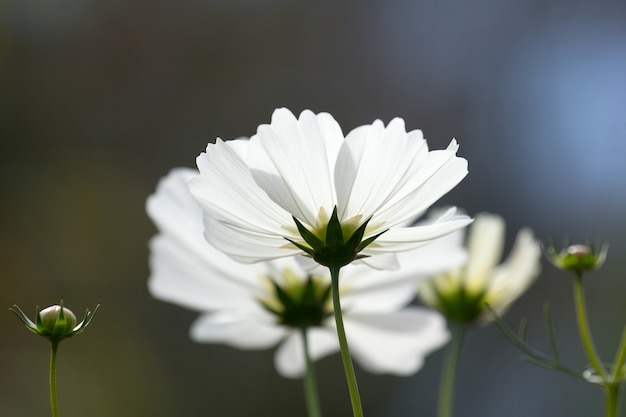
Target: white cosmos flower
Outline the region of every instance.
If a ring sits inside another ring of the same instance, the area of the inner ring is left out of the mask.
[[[205,212],[210,243],[236,260],[247,263],[301,254],[303,250],[287,240],[305,244],[294,223],[294,217],[322,240],[331,214],[336,206],[338,218],[344,233],[350,233],[370,219],[362,241],[385,232],[359,254],[370,256],[362,261],[381,270],[398,266],[394,253],[415,248],[434,238],[440,237],[467,225],[472,220],[450,210],[428,225],[408,227],[436,201],[456,185],[467,173],[467,160],[456,156],[458,144],[453,140],[446,150],[430,151],[420,129],[406,132],[403,119],[395,118],[386,126],[380,121],[354,129],[344,137],[340,126],[330,114],[305,111],[297,118],[286,108],[274,110],[270,124],[259,126],[256,134],[249,139],[225,141],[219,139],[196,159],[200,175],[190,181],[191,193]]]
[[[275,365],[280,374],[287,377],[297,377],[303,374],[305,365],[300,328],[282,322],[285,317],[271,312],[285,313],[286,309],[277,296],[275,285],[290,295],[301,293],[310,275],[291,257],[251,264],[238,263],[211,246],[203,237],[202,212],[189,193],[187,181],[198,173],[194,169],[176,169],[158,183],[157,192],[147,200],[147,212],[160,231],[151,241],[149,290],[153,296],[200,312],[200,316],[191,327],[191,338],[197,342],[220,343],[242,349],[263,349],[278,345],[275,357]],[[374,373],[411,374],[421,367],[425,355],[443,345],[448,339],[445,322],[440,315],[425,309],[407,306],[414,297],[417,280],[462,263],[466,259],[461,240],[452,234],[399,257],[404,268],[399,271],[383,272],[361,265],[350,265],[343,268],[340,283],[345,328],[353,356],[363,368]],[[313,360],[340,350],[332,313],[332,302],[320,296],[321,320],[307,327],[310,353]],[[327,269],[320,267],[311,281],[317,296],[331,284]]]
[[[503,314],[508,308],[534,281],[540,270],[541,251],[539,242],[535,239],[531,230],[525,228],[519,232],[511,252],[506,261],[499,265],[503,250],[505,235],[505,222],[500,216],[484,213],[477,215],[475,221],[469,228],[468,244],[468,261],[463,267],[453,269],[430,279],[422,281],[419,294],[424,303],[442,312],[448,319],[463,322],[475,321],[486,322],[491,319],[484,304],[488,304],[497,314]]]

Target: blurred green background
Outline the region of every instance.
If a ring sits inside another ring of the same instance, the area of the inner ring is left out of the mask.
[[[218,136],[226,139],[254,134],[258,124],[269,122],[273,108],[284,106],[297,113],[306,108],[332,113],[346,131],[379,118],[403,117],[409,129],[422,128],[432,148],[442,148],[455,136],[469,164],[470,175],[440,203],[463,206],[470,214],[489,210],[508,219],[509,245],[519,227],[530,226],[541,239],[601,237],[611,243],[607,265],[586,280],[592,327],[602,356],[611,360],[626,318],[626,35],[626,2],[619,0],[344,1],[230,0],[4,0],[0,5],[0,276],[2,280],[0,325],[0,417],[49,416],[47,381],[49,343],[28,333],[7,309],[16,303],[29,313],[63,299],[75,312],[103,305],[86,333],[61,345],[58,364],[61,414],[65,417],[305,416],[301,382],[282,378],[273,370],[271,351],[243,352],[222,346],[194,344],[186,335],[196,313],[151,299],[147,291],[147,241],[156,232],[143,207],[159,178],[176,166],[194,166],[196,156]],[[470,331],[458,372],[458,416],[600,416],[603,402],[600,389],[521,362],[519,354],[493,326]],[[543,301],[551,300],[563,360],[583,369],[586,361],[578,344],[569,277],[546,264],[538,282],[505,317],[514,328],[522,317],[529,317],[531,344],[547,350],[541,315]],[[422,372],[407,378],[358,374],[365,410],[370,417],[434,416],[442,351],[430,356]],[[351,415],[348,396],[338,354],[317,363],[323,408],[328,416]]]

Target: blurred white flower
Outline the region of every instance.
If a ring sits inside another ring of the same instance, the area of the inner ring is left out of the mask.
[[[344,138],[341,128],[330,114],[305,111],[297,119],[288,109],[276,109],[272,116],[271,124],[259,126],[256,134],[249,139],[226,141],[219,139],[196,159],[200,175],[190,181],[191,193],[206,213],[207,229],[211,231],[207,238],[214,246],[240,262],[249,263],[306,253],[302,247],[312,247],[309,241],[305,241],[296,227],[295,219],[321,240],[326,239],[326,228],[335,209],[345,240],[360,227],[367,224],[361,243],[383,233],[365,248],[358,248],[363,262],[380,269],[391,269],[397,266],[396,252],[409,250],[463,227],[472,221],[466,216],[457,215],[452,208],[430,224],[408,227],[436,201],[456,185],[467,173],[467,161],[456,156],[458,144],[453,140],[446,150],[430,151],[420,129],[406,133],[403,119],[395,118],[385,127],[380,120],[353,130]]]
[[[505,222],[500,216],[484,213],[477,215],[475,221],[469,228],[468,247],[468,261],[464,267],[454,269],[421,282],[419,296],[425,304],[440,311],[444,316],[453,321],[466,322],[478,321],[485,322],[491,320],[484,304],[487,304],[500,315],[533,283],[540,270],[541,250],[539,242],[535,239],[531,230],[525,228],[519,232],[511,252],[506,261],[499,265],[503,250],[505,235]]]
[[[198,174],[194,169],[176,169],[160,181],[156,193],[147,200],[147,212],[160,231],[151,241],[149,290],[154,297],[202,312],[191,328],[191,338],[196,342],[219,343],[242,349],[261,349],[279,345],[275,357],[275,365],[280,374],[287,377],[297,377],[303,374],[305,367],[304,354],[300,331],[303,324],[307,326],[310,356],[315,360],[339,350],[329,293],[330,279],[326,268],[305,272],[293,257],[252,264],[238,263],[211,246],[203,237],[202,211],[189,194],[188,180]],[[353,356],[363,368],[371,372],[406,375],[416,372],[421,366],[425,355],[443,345],[448,339],[445,322],[440,315],[425,309],[406,306],[414,297],[417,283],[420,279],[464,262],[465,254],[459,234],[451,234],[419,249],[401,254],[402,270],[393,272],[381,272],[363,265],[349,265],[342,270],[340,285],[346,332]]]

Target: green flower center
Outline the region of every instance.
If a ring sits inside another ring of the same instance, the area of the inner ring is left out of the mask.
[[[433,279],[427,284],[432,286],[436,298],[432,306],[438,310],[449,320],[462,323],[470,323],[480,319],[486,310],[485,303],[487,294],[486,289],[474,290],[469,290],[464,284],[465,280],[461,277],[466,271],[456,271],[445,274],[443,274]]]
[[[279,285],[273,278],[267,277],[272,286],[270,296],[259,301],[265,309],[277,316],[279,323],[287,326],[300,328],[302,327],[321,326],[324,320],[332,314],[330,299],[331,288],[330,282],[322,277],[309,274],[305,280],[298,279],[291,271],[284,271],[284,285]]]
[[[442,314],[450,320],[463,323],[468,323],[477,320],[485,311],[485,304],[484,293],[477,294],[467,292],[464,287],[460,287],[457,292],[439,298],[440,303],[438,307]]]

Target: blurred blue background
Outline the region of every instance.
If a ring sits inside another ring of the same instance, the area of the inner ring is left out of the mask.
[[[359,125],[401,116],[409,129],[422,128],[432,148],[444,148],[453,136],[460,142],[460,154],[469,160],[470,175],[440,203],[460,205],[472,215],[480,211],[499,213],[508,220],[508,245],[521,227],[532,227],[541,239],[602,237],[611,243],[607,264],[586,279],[592,328],[602,357],[612,359],[626,318],[626,28],[626,2],[619,0],[354,1],[220,0],[6,0],[0,4],[0,274],[2,281],[0,355],[0,417],[49,416],[47,383],[48,343],[29,334],[7,309],[16,303],[29,313],[63,299],[75,312],[103,305],[86,333],[61,345],[59,360],[60,407],[63,417],[210,416],[305,416],[301,381],[283,379],[273,370],[271,351],[243,352],[217,345],[196,345],[186,334],[196,313],[151,299],[147,291],[147,242],[156,230],[145,214],[144,203],[159,179],[175,166],[194,166],[196,156],[214,139],[248,136],[269,119],[274,108],[284,106],[297,113],[306,108],[332,113],[346,132]],[[467,337],[458,377],[457,416],[554,416],[585,417],[603,413],[602,390],[520,361],[520,353],[492,326],[472,330]],[[569,276],[546,264],[538,282],[505,316],[514,328],[523,316],[530,321],[529,341],[547,351],[541,312],[545,300],[552,302],[556,333],[565,362],[582,369],[586,362],[578,343]],[[407,378],[358,374],[365,410],[370,417],[434,416],[442,351],[430,356],[422,372]],[[351,415],[340,359],[337,354],[317,364],[323,407],[327,416]]]

